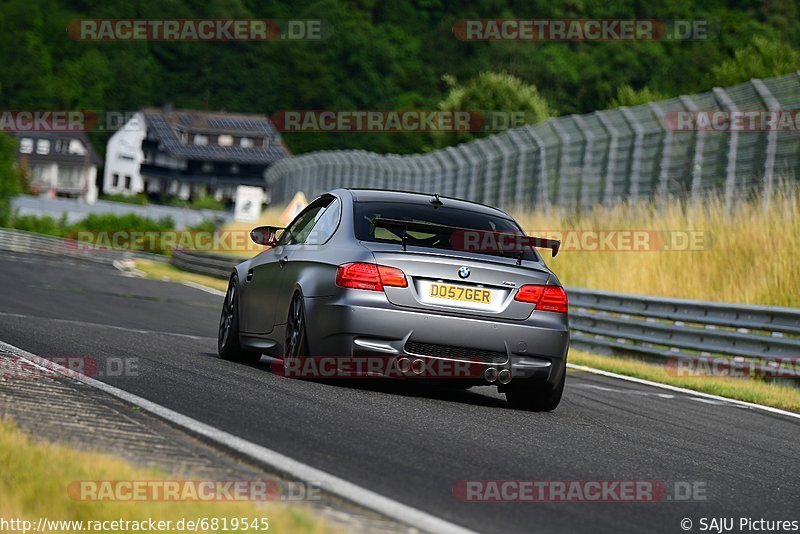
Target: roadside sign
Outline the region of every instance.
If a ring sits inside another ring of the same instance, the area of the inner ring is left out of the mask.
[[[262,188],[251,186],[240,186],[237,187],[235,200],[234,217],[235,221],[258,221],[261,214],[262,204],[264,200],[264,192]]]

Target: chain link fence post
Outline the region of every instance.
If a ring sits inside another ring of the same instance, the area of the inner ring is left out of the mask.
[[[738,132],[732,128],[728,133],[728,141],[726,171],[724,193],[726,212],[730,212],[732,208],[734,195],[734,191],[736,184],[736,166],[738,147]],[[736,105],[722,88],[716,87],[712,89],[713,94],[724,110],[730,113],[738,110]]]
[[[637,202],[639,195],[639,188],[644,130],[641,125],[628,107],[621,107],[620,111],[631,129],[634,133],[634,140],[629,173],[627,193],[628,197],[632,202]]]
[[[606,116],[604,112],[595,112],[595,114],[609,138],[606,162],[604,172],[604,183],[602,199],[603,205],[607,207],[611,205],[614,192],[614,177],[618,147],[618,131],[611,123]]]
[[[691,180],[690,193],[691,200],[695,203],[698,199],[702,176],[703,156],[706,132],[701,130],[696,130],[695,137],[695,145],[694,147]],[[684,105],[688,111],[697,112],[698,108],[690,96],[681,96],[680,100]]]
[[[659,163],[659,172],[656,190],[656,199],[657,207],[662,208],[666,203],[668,188],[668,171],[671,154],[673,133],[672,129],[665,122],[665,114],[663,109],[658,103],[650,103],[649,106],[654,115],[658,118],[664,131],[662,139],[661,157]]]
[[[557,179],[557,204],[559,208],[563,208],[567,206],[566,191],[568,176],[568,171],[571,162],[568,153],[568,149],[570,145],[570,137],[556,119],[547,122],[556,134],[559,140],[558,154]]]
[[[587,209],[591,204],[589,196],[589,187],[590,175],[593,162],[592,159],[593,154],[595,137],[586,123],[583,117],[579,115],[572,115],[571,117],[584,139],[583,150],[583,154],[581,159],[580,176],[578,183],[578,204],[581,209]]]
[[[771,197],[773,192],[774,172],[775,157],[777,146],[778,132],[777,127],[772,129],[768,132],[767,139],[767,145],[765,153],[763,185],[762,196],[765,209],[770,205]],[[772,94],[762,80],[754,79],[751,82],[755,89],[759,97],[763,102],[767,110],[774,111],[780,110],[780,104]]]

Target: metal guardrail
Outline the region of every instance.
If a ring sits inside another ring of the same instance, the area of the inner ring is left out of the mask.
[[[776,362],[781,359],[797,362],[800,358],[800,309],[764,306],[756,306],[643,296],[577,288],[567,288],[570,301],[571,344],[575,347],[594,351],[631,354],[648,358],[679,358],[697,361],[709,357],[726,357],[733,363],[738,359],[752,359],[764,362]],[[775,368],[764,363],[753,365],[753,369],[768,375]],[[781,369],[782,375],[798,376],[796,364],[793,369]]]
[[[228,255],[191,251],[183,249],[174,249],[172,254],[171,263],[176,267],[189,272],[211,276],[217,278],[228,279],[235,265],[246,259]]]
[[[753,364],[752,368],[766,375],[775,370],[767,364],[783,358],[800,360],[800,309],[780,307],[756,306],[666,298],[616,293],[572,287],[567,289],[570,303],[571,346],[594,352],[635,355],[642,358],[662,360],[672,358],[697,361],[709,357],[725,357],[735,364],[737,358],[759,359],[761,363]],[[228,256],[175,250],[172,261],[175,266],[189,271],[227,279],[235,265],[242,260]],[[715,361],[717,367],[726,367]]]
[[[11,252],[30,253],[34,254],[77,258],[100,263],[113,263],[114,261],[127,260],[137,258],[163,262],[168,259],[161,255],[125,250],[119,250],[96,246],[90,243],[14,229],[0,228],[0,250]]]

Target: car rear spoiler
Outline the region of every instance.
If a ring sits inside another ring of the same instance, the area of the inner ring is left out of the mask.
[[[556,256],[562,243],[557,240],[514,234],[473,229],[423,222],[378,217],[372,220],[372,234],[375,228],[402,228],[401,243],[403,250],[406,250],[406,235],[408,231],[419,231],[429,233],[451,234],[451,244],[462,246],[455,250],[477,251],[513,251],[523,253],[526,247],[546,248],[551,250],[552,257]]]

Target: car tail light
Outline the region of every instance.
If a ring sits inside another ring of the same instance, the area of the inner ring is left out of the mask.
[[[380,265],[378,265],[378,270],[383,286],[396,287],[407,287],[408,283],[403,271],[397,268]]]
[[[522,285],[515,296],[515,300],[525,302],[536,304],[539,302],[545,286],[541,285]]]
[[[342,265],[338,267],[336,275],[336,284],[342,287],[368,290],[383,291],[385,287],[407,287],[408,284],[405,275],[402,270],[391,267],[369,263],[357,262]]]
[[[559,286],[531,285],[522,285],[515,296],[515,300],[535,304],[537,310],[563,313],[567,313],[568,307],[568,299],[563,287]]]

